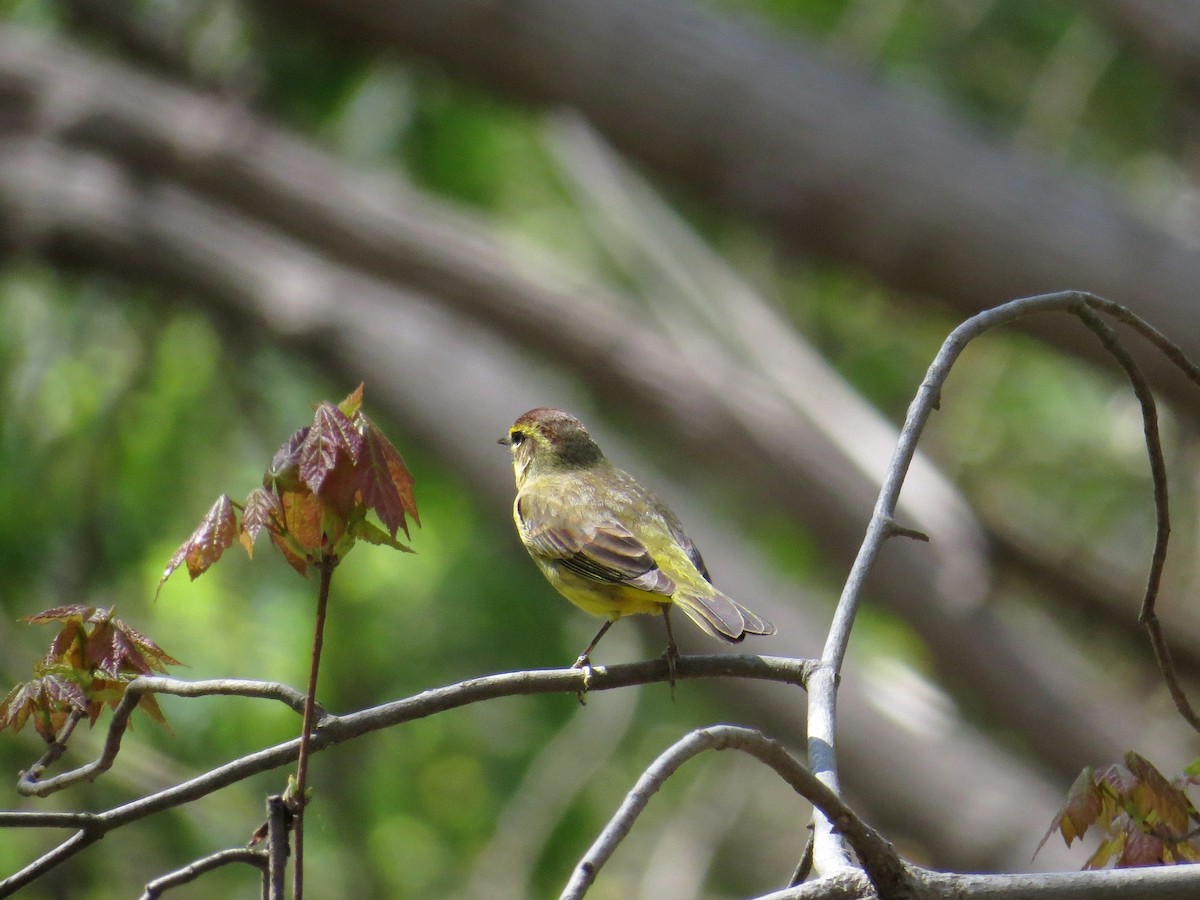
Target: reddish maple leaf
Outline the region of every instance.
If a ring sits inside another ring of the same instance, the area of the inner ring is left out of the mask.
[[[232,501],[227,495],[221,495],[210,509],[192,535],[180,546],[172,557],[159,580],[156,595],[170,575],[182,564],[186,563],[190,578],[194,580],[220,558],[226,548],[231,546],[237,535],[238,529]]]
[[[359,489],[364,505],[375,512],[390,534],[394,538],[398,529],[403,529],[407,537],[409,532],[405,517],[406,513],[419,525],[419,518],[413,493],[413,478],[403,458],[387,438],[366,416],[362,415],[361,420],[365,428],[363,460],[360,466]]]
[[[336,406],[326,402],[316,408],[312,425],[298,452],[299,472],[302,482],[314,493],[320,495],[323,485],[338,463],[340,458],[345,457],[352,464],[357,463],[363,447],[363,438],[349,417]]]

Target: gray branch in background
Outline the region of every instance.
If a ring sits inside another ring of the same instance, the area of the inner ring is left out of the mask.
[[[422,56],[518,101],[577,108],[617,148],[670,180],[690,187],[728,210],[765,225],[784,248],[861,269],[894,289],[942,298],[965,315],[1016,297],[1076,288],[1113,298],[1178,336],[1187,354],[1200,359],[1200,250],[1130,210],[1109,188],[1018,155],[948,114],[934,98],[893,90],[796,35],[771,33],[760,23],[713,14],[681,0],[373,0],[257,0],[257,6],[318,27],[323,35],[360,48]],[[1076,330],[1040,321],[1027,326],[1055,346],[1097,361],[1102,355]],[[1177,377],[1152,353],[1137,352],[1138,362],[1161,390],[1192,403]]]

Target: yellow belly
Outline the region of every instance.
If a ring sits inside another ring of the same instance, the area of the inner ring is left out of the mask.
[[[543,564],[538,561],[547,579],[567,599],[588,613],[613,620],[631,614],[660,614],[663,606],[672,603],[670,596],[651,593],[623,585],[608,585],[579,576],[554,564]]]

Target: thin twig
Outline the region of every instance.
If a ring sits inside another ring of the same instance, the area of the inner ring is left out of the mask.
[[[783,745],[754,730],[736,726],[719,725],[691,732],[658,757],[639,779],[616,813],[577,866],[559,900],[579,900],[595,880],[597,873],[615,851],[651,798],[684,763],[707,750],[735,749],[748,753],[771,767],[797,792],[822,810],[855,849],[868,875],[882,896],[897,900],[914,897],[907,869],[888,842],[859,818],[844,802],[792,756]]]
[[[292,800],[294,844],[293,900],[303,900],[303,833],[304,809],[307,802],[306,792],[309,751],[313,728],[316,693],[332,574],[337,564],[337,558],[329,555],[323,555],[318,566],[320,576],[309,677],[298,756],[296,779],[296,795]]]
[[[862,544],[849,573],[831,623],[822,655],[822,666],[815,670],[809,684],[808,759],[814,773],[833,791],[838,792],[835,734],[837,681],[866,581],[884,542],[894,533],[895,514],[901,490],[915,455],[918,441],[932,412],[938,408],[944,383],[959,355],[970,341],[991,329],[1035,313],[1074,310],[1093,297],[1075,290],[1014,300],[971,317],[955,328],[945,339],[911,403]],[[827,874],[849,864],[841,839],[823,816],[818,813],[814,815],[816,872]]]
[[[1102,344],[1124,369],[1141,408],[1144,433],[1152,478],[1156,515],[1156,538],[1138,621],[1146,627],[1156,661],[1178,712],[1194,730],[1200,731],[1200,719],[1187,697],[1179,678],[1155,608],[1167,556],[1170,528],[1167,468],[1161,442],[1156,403],[1149,383],[1112,328],[1098,318],[1093,310],[1098,308],[1131,326],[1149,339],[1199,387],[1200,371],[1176,345],[1129,310],[1111,303],[1090,302],[1075,312],[1082,322],[1098,336]]]
[[[266,871],[268,864],[267,855],[264,851],[245,848],[233,848],[224,850],[198,860],[149,882],[139,900],[157,900],[165,891],[192,882],[204,874],[227,865],[238,863],[250,864],[261,871]]]
[[[1151,387],[1130,353],[1121,343],[1115,331],[1100,319],[1089,306],[1083,305],[1074,312],[1086,326],[1095,333],[1104,347],[1117,361],[1126,373],[1141,408],[1144,435],[1150,464],[1156,513],[1156,537],[1139,620],[1143,622],[1152,615],[1159,591],[1169,543],[1170,526],[1167,470],[1159,432],[1157,408]]]
[[[68,742],[71,735],[84,716],[84,712],[74,708],[68,715],[67,720],[49,744],[44,754],[27,770],[20,774],[20,779],[36,781],[46,769],[55,763],[68,750]]]

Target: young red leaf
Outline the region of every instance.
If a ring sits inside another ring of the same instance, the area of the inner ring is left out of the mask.
[[[263,488],[255,488],[247,497],[243,510],[239,539],[249,556],[253,558],[253,547],[258,534],[264,527],[269,529],[277,528],[283,517],[283,508],[275,494]]]
[[[1137,780],[1129,795],[1140,820],[1151,825],[1161,825],[1169,836],[1183,836],[1189,829],[1189,821],[1194,809],[1186,794],[1171,782],[1145,758],[1131,751],[1126,754],[1126,765]],[[1140,848],[1135,848],[1135,852],[1140,852]]]
[[[0,704],[0,731],[10,726],[15,734],[22,729],[30,714],[36,707],[36,699],[41,690],[37,681],[17,683]]]
[[[47,740],[51,741],[55,739],[57,732],[71,711],[84,712],[87,706],[87,699],[80,687],[72,681],[57,674],[51,673],[15,686],[0,704],[0,729],[11,726],[18,733],[32,714],[36,730]]]
[[[182,564],[186,563],[190,578],[194,580],[220,558],[226,548],[232,545],[237,533],[237,524],[231,499],[223,494],[214,504],[191,536],[183,543],[172,557],[159,580],[156,596],[167,579]]]
[[[290,436],[279,448],[274,455],[270,466],[263,479],[263,487],[279,491],[298,490],[302,487],[299,472],[299,453],[311,430],[309,426],[303,426]]]
[[[413,492],[413,478],[401,455],[381,431],[364,414],[361,418],[365,426],[363,458],[360,467],[359,488],[364,506],[373,510],[394,538],[398,529],[403,529],[407,537],[409,532],[405,517],[406,512],[419,525],[419,518]]]
[[[1081,838],[1101,813],[1102,800],[1093,769],[1088,767],[1082,771],[1068,792],[1067,802],[1051,824],[1035,850],[1035,856],[1056,829],[1060,831],[1066,844],[1070,846],[1075,840]]]
[[[307,577],[308,573],[308,563],[306,559],[300,556],[292,550],[285,538],[273,531],[270,534],[271,540],[284,556],[287,562],[301,575]]]
[[[55,637],[44,660],[46,664],[62,663],[72,669],[84,669],[85,663],[84,659],[87,633],[81,620],[66,622]]]
[[[1160,838],[1152,834],[1148,834],[1131,824],[1127,831],[1123,848],[1116,864],[1118,868],[1125,868],[1161,865],[1164,861],[1164,843]]]
[[[43,624],[54,621],[64,621],[75,620],[81,622],[92,615],[97,608],[80,604],[75,604],[52,608],[29,616],[21,617],[19,621],[34,624]]]
[[[165,673],[167,665],[182,665],[166,653],[155,642],[112,615],[112,608],[98,610],[92,617],[95,627],[87,639],[87,660],[96,669],[115,680],[130,675],[150,675],[156,671]]]
[[[322,403],[316,409],[312,425],[298,452],[299,472],[301,480],[314,493],[319,495],[323,484],[336,465],[340,456],[345,456],[351,463],[357,463],[362,450],[363,439],[353,423],[340,409],[330,403]]]

